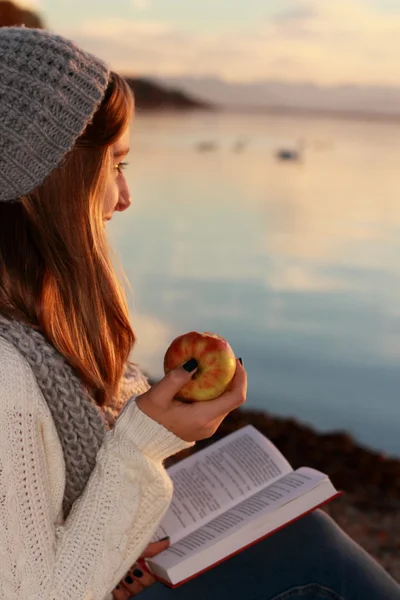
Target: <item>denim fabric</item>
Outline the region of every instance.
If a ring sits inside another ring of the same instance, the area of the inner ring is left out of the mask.
[[[192,580],[173,590],[160,583],[155,584],[140,593],[139,600],[337,600],[400,600],[400,586],[363,550],[346,535],[325,512],[317,510]]]

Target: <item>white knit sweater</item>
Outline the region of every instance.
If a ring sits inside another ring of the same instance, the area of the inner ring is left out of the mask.
[[[126,403],[113,430],[107,432],[94,469],[82,495],[74,505],[66,521],[62,517],[62,504],[65,481],[65,469],[62,449],[48,406],[26,361],[9,343],[0,338],[0,598],[8,600],[101,600],[111,597],[110,593],[148,544],[171,499],[172,483],[162,464],[165,458],[191,445],[183,441],[140,411],[133,398]]]

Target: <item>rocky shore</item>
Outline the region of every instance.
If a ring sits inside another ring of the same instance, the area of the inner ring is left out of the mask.
[[[335,486],[344,493],[341,497],[331,502],[324,508],[339,524],[345,531],[379,562],[400,583],[400,461],[370,450],[359,445],[347,434],[341,432],[319,433],[310,427],[300,424],[296,420],[276,417],[263,412],[240,409],[229,414],[213,438],[197,444],[195,448],[182,453],[175,459],[170,459],[167,466],[235,430],[247,424],[252,424],[275,444],[295,469],[301,466],[310,466],[327,473]]]

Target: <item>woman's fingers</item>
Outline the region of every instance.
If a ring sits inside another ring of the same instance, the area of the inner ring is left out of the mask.
[[[120,582],[120,586],[128,593],[127,599],[138,594],[143,591],[144,587],[138,579],[134,577],[130,573]]]
[[[246,373],[242,365],[237,361],[235,375],[227,391],[217,399],[207,402],[195,402],[187,404],[174,399],[184,384],[188,382],[195,371],[196,362],[189,361],[189,365],[187,364],[171,371],[158,383],[147,392],[135,398],[137,405],[147,416],[160,423],[180,438],[189,442],[211,437],[227,414],[245,402],[247,387],[247,380]]]
[[[160,402],[164,405],[169,405],[175,396],[177,395],[184,385],[190,381],[192,376],[197,371],[197,362],[192,359],[181,366],[168,372],[165,377],[153,386],[147,393],[152,399],[156,399],[158,404]]]
[[[125,600],[125,597],[129,598],[138,594],[145,588],[150,586],[157,581],[148,570],[143,568],[139,563],[135,563],[123,580],[120,583],[120,589],[129,595],[119,598],[117,596],[115,600]]]
[[[133,565],[124,578],[113,591],[113,600],[126,600],[140,593],[145,588],[150,586],[157,581],[144,565],[144,560],[141,560]],[[161,542],[155,542],[149,545],[143,554],[146,554],[146,557],[151,557],[168,547],[169,540],[165,540]]]
[[[168,539],[150,543],[145,549],[142,554],[140,558],[149,558],[154,556],[165,550],[169,547],[169,537]]]
[[[152,584],[156,582],[156,578],[152,575],[148,569],[137,563],[131,570],[129,574],[144,588],[151,586]]]
[[[132,595],[123,585],[119,584],[113,591],[112,593],[113,597],[113,600],[129,600],[129,599]]]

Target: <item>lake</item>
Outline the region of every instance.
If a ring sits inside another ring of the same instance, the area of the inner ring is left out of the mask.
[[[130,299],[132,319],[138,339],[133,358],[155,377],[161,377],[164,352],[173,338],[189,330],[214,331],[227,338],[237,355],[243,358],[249,379],[247,406],[286,416],[290,415],[321,430],[348,430],[360,443],[400,457],[400,124],[385,122],[370,122],[262,114],[194,113],[161,115],[138,114],[134,123],[127,175],[134,202],[129,211],[116,215],[108,227],[110,239],[118,254],[133,289]],[[274,157],[279,148],[299,149],[301,161],[283,162]]]

